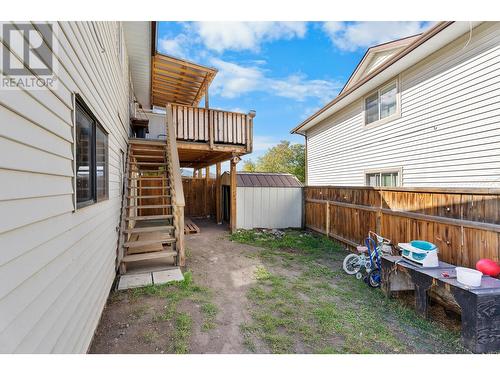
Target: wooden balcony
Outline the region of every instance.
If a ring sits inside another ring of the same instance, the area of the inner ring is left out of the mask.
[[[248,114],[176,104],[167,104],[167,122],[171,121],[176,133],[177,145],[181,167],[189,167],[200,168],[231,159],[235,156],[240,156],[252,152],[253,126],[253,120],[255,113]]]

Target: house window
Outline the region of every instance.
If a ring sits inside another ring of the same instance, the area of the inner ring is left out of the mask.
[[[80,99],[78,97],[76,107],[76,192],[77,208],[89,205],[108,198],[108,135]]]
[[[375,171],[366,173],[366,185],[376,187],[395,187],[401,185],[401,170],[394,170],[392,171],[379,171],[381,172]]]
[[[397,90],[398,92],[397,80],[395,80],[380,88],[365,98],[365,125],[371,124],[377,121],[390,118],[392,116],[396,116],[398,112],[398,104]]]

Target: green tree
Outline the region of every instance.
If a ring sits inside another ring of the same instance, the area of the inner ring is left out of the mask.
[[[254,162],[250,159],[246,160],[245,159],[243,166],[243,171],[250,172],[255,172],[256,170],[256,166]]]
[[[288,141],[282,140],[280,143],[273,147],[269,148],[265,154],[257,159],[257,163],[250,160],[245,161],[243,167],[243,171],[272,172],[289,173],[295,175],[301,182],[305,182],[305,147],[301,144],[292,144]]]

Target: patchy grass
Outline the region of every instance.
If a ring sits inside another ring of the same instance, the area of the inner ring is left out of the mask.
[[[218,309],[211,301],[211,292],[206,288],[201,287],[193,282],[192,274],[189,271],[184,274],[184,280],[179,282],[173,282],[162,285],[153,285],[127,291],[128,295],[132,300],[137,299],[142,296],[157,297],[166,301],[162,311],[156,311],[152,318],[152,323],[170,322],[173,327],[173,331],[166,349],[168,353],[189,353],[189,341],[191,336],[193,325],[192,317],[187,313],[182,311],[180,304],[185,301],[190,301],[200,304],[200,311],[204,317],[204,321],[202,325],[202,330],[209,330],[215,328]],[[144,343],[151,343],[155,342],[156,336],[154,331],[145,331],[140,338]],[[136,319],[144,315],[149,307],[141,305],[132,312],[131,317]]]
[[[172,339],[172,352],[178,354],[185,354],[189,353],[189,340],[191,335],[192,325],[192,319],[190,315],[184,312],[182,312],[176,315],[175,322],[175,330]]]
[[[201,312],[203,313],[204,317],[204,321],[202,325],[202,330],[204,331],[208,331],[215,328],[216,326],[215,320],[218,312],[218,310],[217,306],[210,302],[205,302],[201,307]]]
[[[157,338],[158,336],[156,332],[152,331],[147,331],[142,334],[142,339],[146,344],[150,344],[154,342]]]
[[[343,272],[341,262],[347,253],[340,245],[322,236],[288,229],[281,238],[269,232],[251,231],[239,231],[231,236],[231,240],[260,247],[257,256],[261,259],[263,266],[258,267],[255,272],[256,285],[249,289],[248,296],[252,320],[240,326],[244,344],[250,351],[254,351],[258,342],[264,344],[273,353],[309,352],[314,353],[397,353],[430,352],[457,353],[465,350],[460,344],[459,331],[447,329],[439,323],[419,318],[413,309],[396,300],[387,300],[379,290],[369,288],[366,284]]]

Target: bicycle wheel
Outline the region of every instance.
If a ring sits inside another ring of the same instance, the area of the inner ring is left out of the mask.
[[[370,287],[375,288],[379,287],[381,283],[381,274],[379,269],[375,269],[371,271],[370,272],[368,276],[368,283]]]
[[[348,274],[353,275],[359,272],[361,268],[361,265],[359,261],[359,256],[355,254],[350,254],[345,257],[345,258],[343,262],[343,267],[344,271]]]

